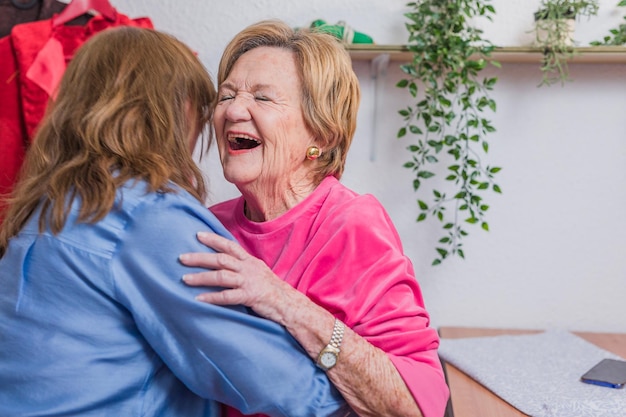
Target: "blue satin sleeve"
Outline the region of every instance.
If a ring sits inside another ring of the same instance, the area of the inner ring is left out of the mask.
[[[211,213],[201,205],[189,203],[189,198],[164,194],[136,206],[115,253],[111,275],[116,297],[132,314],[138,330],[167,367],[195,393],[205,398],[216,400],[234,407],[245,413],[261,413],[273,416],[344,416],[350,414],[349,408],[339,393],[291,335],[280,325],[252,314],[243,306],[223,307],[198,302],[193,297],[206,290],[185,286],[181,280],[182,275],[197,270],[181,265],[177,259],[180,253],[207,251],[206,247],[198,242],[195,236],[198,231],[213,231],[224,236],[232,237]]]

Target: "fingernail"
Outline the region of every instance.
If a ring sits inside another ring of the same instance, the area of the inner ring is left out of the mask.
[[[189,256],[187,254],[183,254],[179,255],[179,261],[184,261],[188,260]]]
[[[193,280],[193,276],[189,275],[183,275],[182,278],[183,281],[187,283],[191,283]]]
[[[208,232],[200,231],[202,232],[198,232],[197,235],[198,238],[204,238],[208,236],[209,234]]]

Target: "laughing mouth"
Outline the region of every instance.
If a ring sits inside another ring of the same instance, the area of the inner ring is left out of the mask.
[[[243,150],[252,149],[260,145],[261,142],[251,137],[244,135],[234,135],[228,137],[229,147],[233,150]]]

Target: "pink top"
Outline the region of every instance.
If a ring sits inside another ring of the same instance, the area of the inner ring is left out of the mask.
[[[334,315],[368,341],[388,354],[412,393],[425,417],[441,417],[444,413],[449,393],[437,353],[439,339],[436,331],[429,326],[429,319],[410,259],[404,255],[399,235],[381,204],[371,195],[359,195],[345,187],[335,177],[327,177],[308,198],[277,219],[259,223],[252,222],[244,216],[244,201],[242,197],[214,205],[211,210],[242,245],[253,255],[265,261],[277,275]],[[229,410],[227,416],[241,416],[236,411]]]

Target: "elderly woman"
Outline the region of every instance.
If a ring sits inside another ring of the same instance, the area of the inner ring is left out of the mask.
[[[211,211],[224,223],[241,245],[209,233],[199,233],[199,240],[219,252],[215,254],[182,254],[181,259],[184,264],[211,268],[203,273],[189,273],[183,278],[188,284],[226,287],[223,291],[200,295],[200,301],[223,305],[243,303],[260,315],[284,325],[329,377],[353,409],[361,416],[442,416],[449,395],[437,353],[438,335],[429,325],[429,318],[409,259],[403,253],[399,237],[382,205],[371,195],[358,195],[339,183],[355,129],[360,90],[350,59],[341,44],[328,34],[294,30],[280,21],[264,21],[244,29],[227,46],[218,71],[218,100],[213,121],[225,178],[236,186],[243,196],[211,207]],[[229,410],[229,416],[241,415]]]
[[[345,417],[348,407],[322,370],[317,367],[281,325],[253,315],[243,306],[224,307],[198,303],[193,299],[201,290],[184,285],[179,279],[187,269],[176,260],[180,251],[207,250],[194,238],[197,229],[210,229],[226,238],[233,238],[204,206],[205,189],[201,173],[190,155],[199,133],[209,121],[216,91],[204,67],[190,49],[167,34],[129,27],[100,32],[84,44],[69,64],[56,98],[27,156],[23,179],[19,182],[6,221],[0,227],[0,416],[106,416],[217,417],[220,411],[210,399],[246,410],[284,417],[319,415]]]

